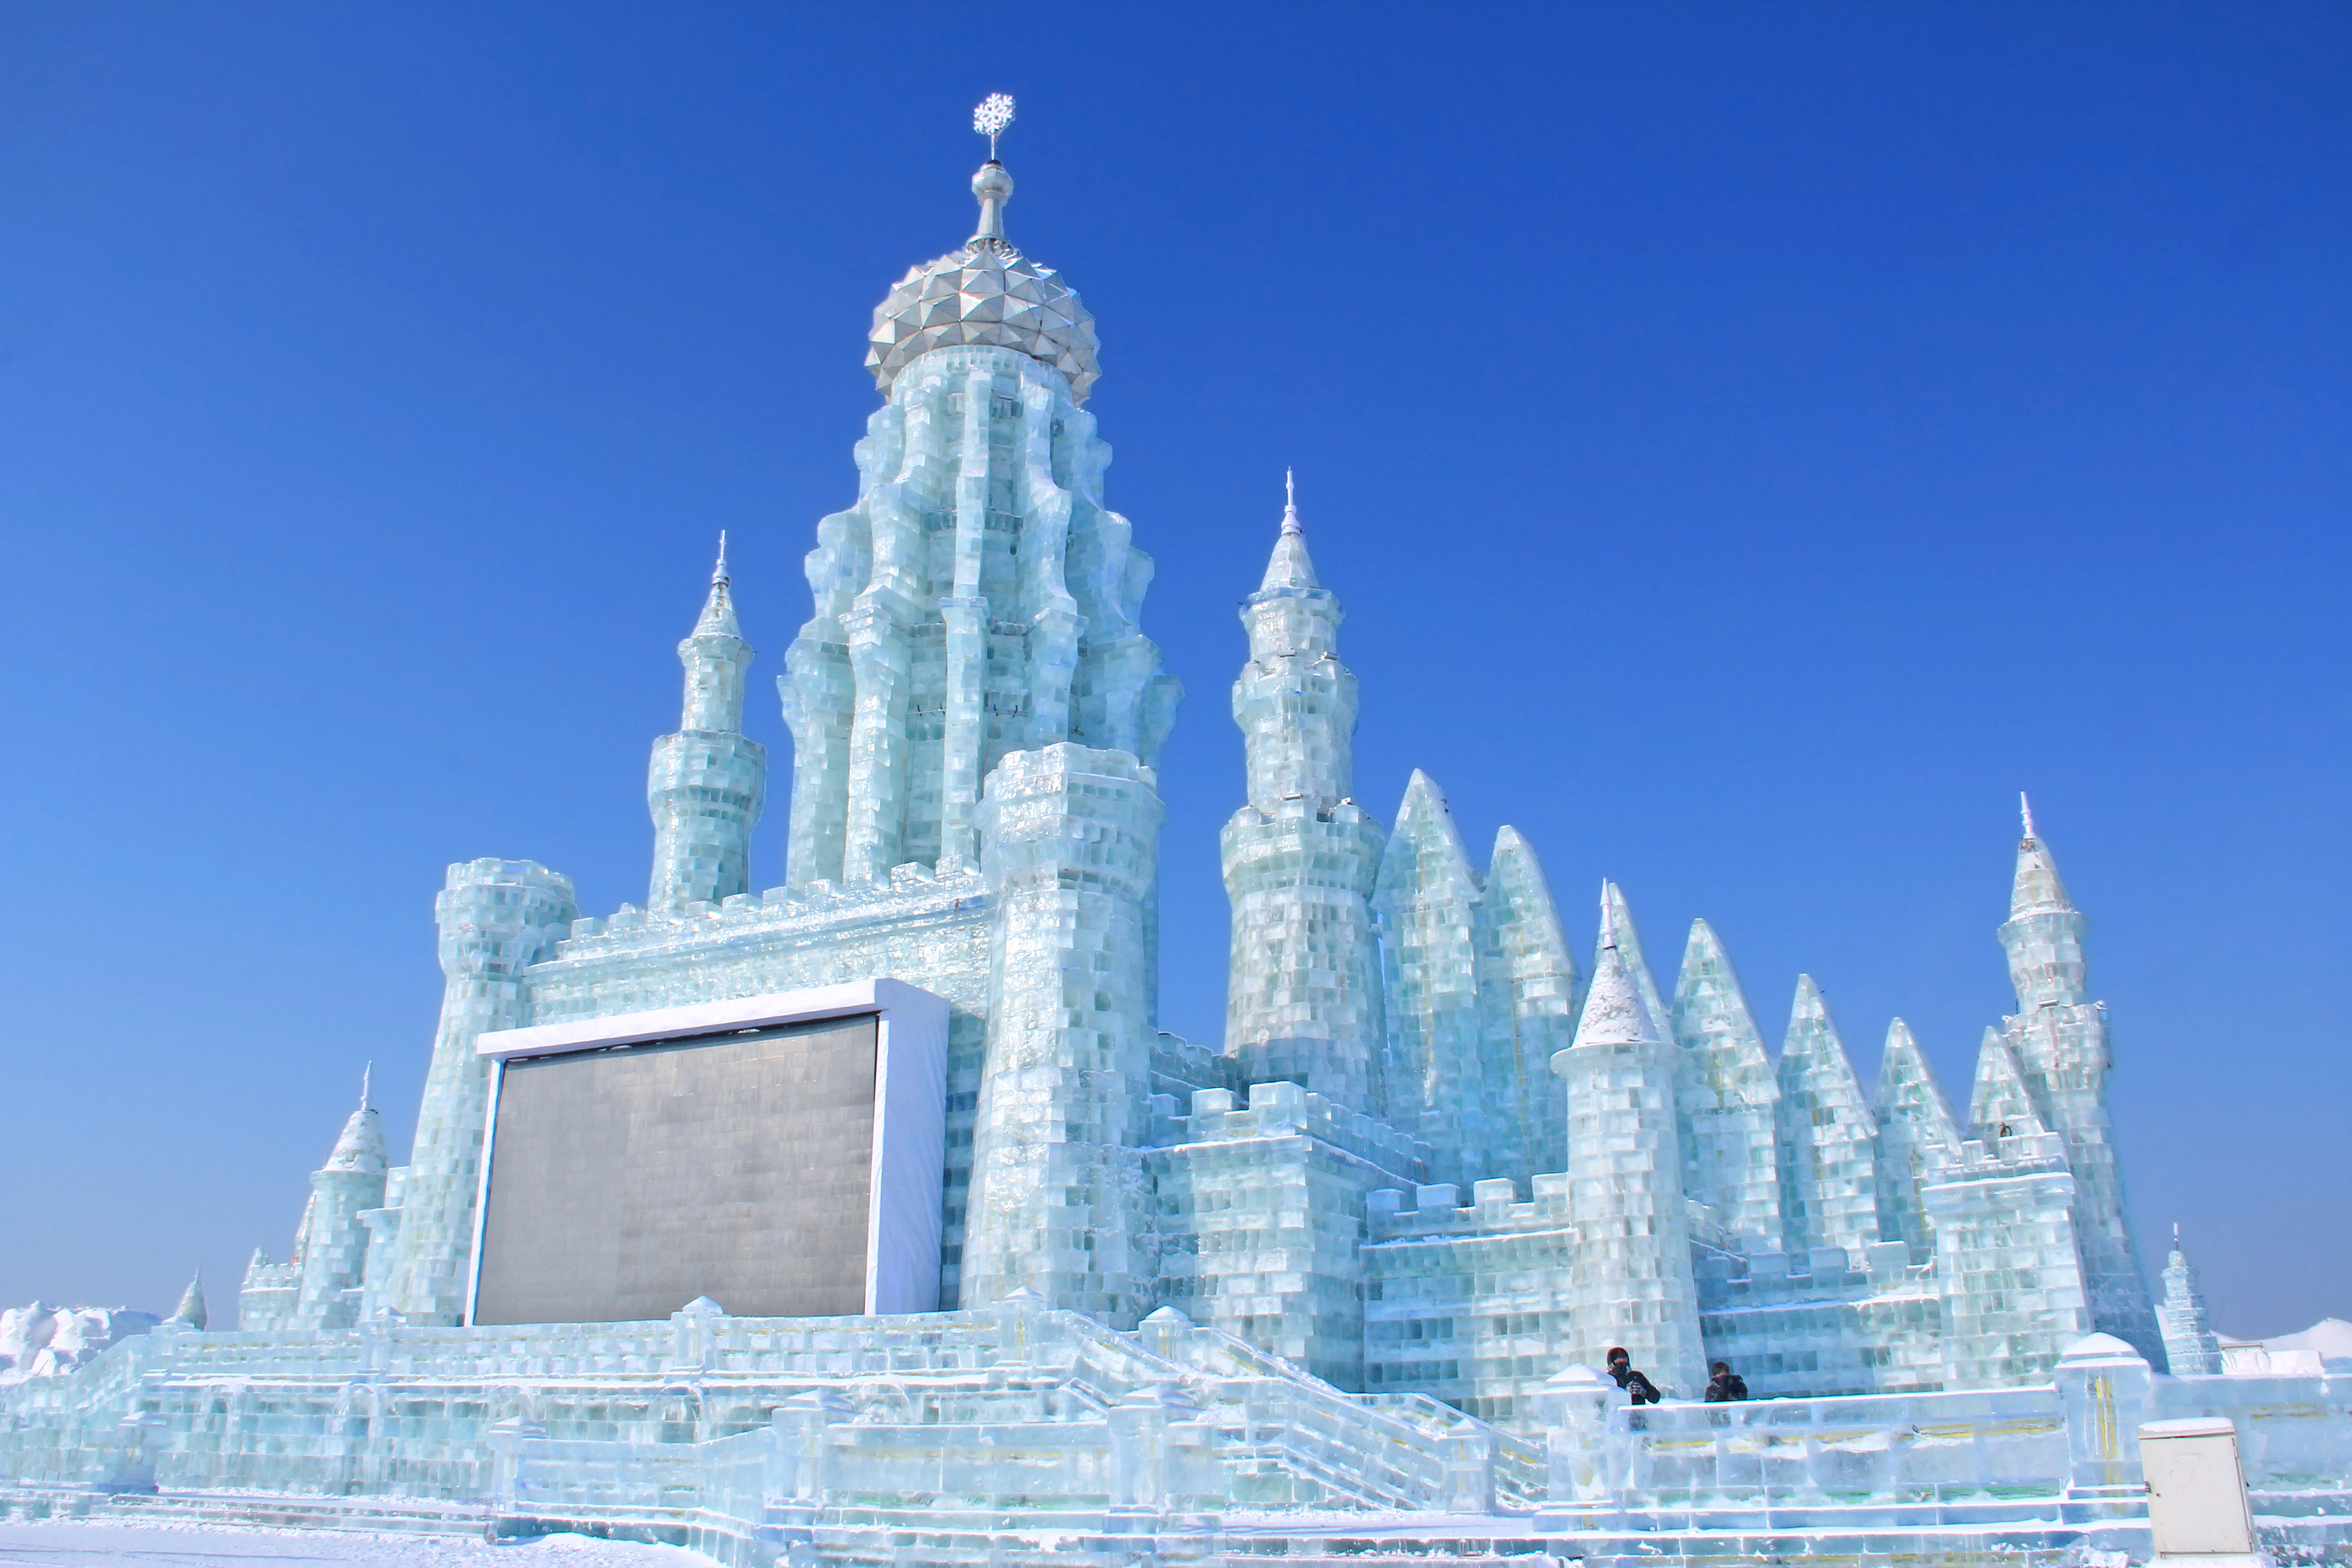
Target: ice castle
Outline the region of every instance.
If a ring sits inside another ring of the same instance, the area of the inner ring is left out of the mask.
[[[683,710],[648,769],[654,852],[646,904],[586,917],[559,871],[497,858],[453,865],[436,903],[446,992],[413,1150],[396,1165],[365,1096],[317,1172],[287,1259],[255,1255],[233,1331],[205,1329],[200,1305],[67,1375],[0,1393],[0,1498],[30,1511],[105,1506],[394,1528],[598,1528],[691,1541],[735,1563],[1223,1560],[1313,1553],[1378,1520],[1399,1552],[1723,1561],[1831,1537],[1936,1562],[2147,1544],[2143,1423],[2222,1424],[2264,1509],[2334,1551],[2352,1466],[2352,1363],[2307,1378],[2223,1377],[2185,1258],[2175,1254],[2160,1322],[2130,1231],[2108,1096],[2109,1032],[2086,975],[2085,925],[2028,813],[2000,941],[2018,1009],[1987,1032],[1958,1110],[1898,1018],[1867,1092],[1818,987],[1801,977],[1776,1058],[1717,935],[1701,920],[1663,987],[1620,889],[1602,886],[1592,961],[1581,966],[1534,849],[1507,826],[1480,867],[1423,773],[1385,824],[1352,795],[1358,690],[1294,500],[1241,615],[1247,651],[1231,695],[1247,773],[1221,843],[1233,932],[1225,1039],[1196,1045],[1157,1028],[1159,763],[1181,693],[1139,621],[1153,564],[1104,497],[1095,322],[1066,279],[1005,237],[1012,180],[991,145],[971,238],[902,278],[875,312],[867,359],[883,400],[856,447],[858,499],[820,522],[805,570],[814,602],[776,682],[794,747],[783,884],[753,890],[769,759],[740,730],[752,662],[724,554],[685,641]],[[1594,1371],[1620,1345],[1669,1400],[1640,1410]],[[1743,1373],[1754,1402],[1696,1404],[1716,1360]]]

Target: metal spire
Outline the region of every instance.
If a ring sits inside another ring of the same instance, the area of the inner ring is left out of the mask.
[[[711,580],[714,585],[722,585],[730,583],[727,563],[727,533],[723,529],[719,535],[718,558]]]
[[[2034,824],[2029,799],[2025,792],[2021,791],[2020,797],[2023,835],[2028,840],[2036,837]]]
[[[364,1111],[370,1109],[372,1071],[372,1060],[363,1066],[362,1094],[360,1098],[359,1110]]]
[[[1295,499],[1295,477],[1292,469],[1286,468],[1286,509],[1281,526],[1281,533],[1297,534],[1304,532],[1297,516]]]

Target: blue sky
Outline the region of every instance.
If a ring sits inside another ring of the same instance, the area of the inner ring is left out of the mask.
[[[446,863],[484,854],[537,858],[573,876],[591,912],[644,898],[646,746],[677,720],[676,658],[723,527],[763,692],[809,603],[798,569],[817,518],[854,498],[867,314],[897,276],[969,233],[973,102],[1014,93],[1013,238],[1066,271],[1100,320],[1110,496],[1160,564],[1145,622],[1190,689],[1167,752],[1165,1025],[1199,1039],[1220,1034],[1226,927],[1214,833],[1242,793],[1226,692],[1244,647],[1234,614],[1270,547],[1287,464],[1363,689],[1357,794],[1385,816],[1416,764],[1437,778],[1480,852],[1506,821],[1532,840],[1581,944],[1602,875],[1624,884],[1654,963],[1670,969],[1695,914],[1716,924],[1776,1046],[1798,973],[1819,979],[1865,1079],[1898,1013],[1961,1099],[1979,1033],[2011,1004],[1998,947],[2022,787],[2092,926],[2093,980],[2115,1023],[2115,1105],[2143,1246],[2183,1225],[2224,1331],[2276,1334],[2352,1309],[2346,810],[2352,13],[2331,6],[323,5],[17,4],[0,13],[0,642],[8,742],[0,768],[0,1297],[165,1307],[201,1264],[222,1307],[255,1244],[280,1252],[369,1059],[395,1147],[405,1149],[439,997],[430,909]],[[782,879],[782,779],[753,881]],[[750,728],[789,755],[772,700]]]

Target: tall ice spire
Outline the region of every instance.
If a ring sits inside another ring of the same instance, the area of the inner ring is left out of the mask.
[[[1678,1125],[1683,1145],[1685,1192],[1711,1208],[1723,1229],[1753,1238],[1767,1251],[1780,1248],[1783,1230],[1775,1150],[1779,1087],[1764,1042],[1727,952],[1713,928],[1702,918],[1692,924],[1672,1006]]]
[[[1316,582],[1287,478],[1286,511],[1262,585],[1241,607],[1251,656],[1233,688],[1232,712],[1244,737],[1247,800],[1220,836],[1223,872],[1233,912],[1226,1048],[1241,1060],[1244,1082],[1295,1081],[1353,1110],[1377,1113],[1381,1103],[1382,994],[1370,898],[1381,860],[1384,834],[1351,800],[1352,742],[1359,705],[1356,678],[1335,652],[1342,612],[1336,595]]]
[[[1874,1145],[1878,1130],[1822,994],[1810,974],[1800,976],[1781,1058],[1778,1065],[1784,1218],[1790,1252],[1823,1247],[1844,1247],[1850,1264],[1859,1261],[1861,1250],[1879,1241]]]
[[[1411,776],[1382,857],[1372,901],[1382,924],[1386,1011],[1389,1029],[1388,1101],[1391,1122],[1401,1131],[1422,1137],[1430,1146],[1431,1180],[1459,1183],[1485,1177],[1484,1161],[1493,1143],[1485,1073],[1478,979],[1484,891],[1442,792],[1427,773],[1416,769]]]
[[[2074,907],[2026,799],[2021,795],[2021,837],[2017,847],[2009,918],[1998,930],[2019,1007],[1999,1031],[2004,1058],[1990,1069],[2000,1078],[2011,1061],[2041,1122],[2063,1140],[2066,1161],[2075,1184],[2074,1220],[2091,1312],[2097,1331],[2124,1339],[2160,1367],[2166,1350],[2132,1235],[2106,1087],[2112,1065],[2105,1005],[2093,1001],[2087,985],[2086,917]]]
[[[723,531],[706,601],[691,633],[677,647],[686,676],[679,731],[656,741],[649,767],[647,800],[656,832],[648,898],[650,910],[673,912],[696,902],[714,903],[749,889],[749,839],[765,800],[765,748],[740,732],[746,672],[754,656],[736,620]]]

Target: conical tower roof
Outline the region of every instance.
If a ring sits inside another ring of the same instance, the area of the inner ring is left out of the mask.
[[[1672,1032],[1676,1042],[1691,1057],[1685,1068],[1685,1082],[1717,1105],[1769,1104],[1778,1097],[1769,1056],[1725,947],[1706,920],[1697,919],[1690,931],[1672,1006]]]
[[[1376,883],[1376,894],[1393,895],[1406,889],[1453,888],[1474,898],[1479,894],[1481,885],[1442,792],[1424,771],[1413,770],[1385,848]]]
[[[388,1168],[379,1114],[374,1109],[363,1105],[350,1116],[322,1171],[382,1173]]]
[[[1601,894],[1606,915],[1605,929],[1613,932],[1621,955],[1641,993],[1643,1003],[1653,1019],[1663,1026],[1671,1016],[1647,965],[1636,926],[1622,888],[1612,881],[1604,880]],[[1599,959],[1596,952],[1595,966],[1597,973]]]
[[[692,633],[691,637],[716,636],[741,640],[741,632],[731,597],[731,580],[727,561],[727,536],[723,531],[719,537],[719,553],[706,602]]]
[[[1820,989],[1810,974],[1800,975],[1777,1074],[1784,1100],[1801,1099],[1811,1105],[1847,1105],[1865,1122],[1874,1121],[1863,1098],[1858,1079]]]
[[[1957,1124],[1948,1102],[1906,1021],[1899,1017],[1891,1021],[1885,1044],[1874,1107],[1882,1126],[1899,1121],[1911,1123],[1929,1141],[1956,1147],[1959,1140]]]
[[[1604,883],[1600,941],[1594,973],[1577,1027],[1573,1047],[1661,1044],[1661,1036],[1639,984],[1624,960],[1620,944],[1621,933],[1616,923],[1616,911]]]
[[[201,1331],[208,1325],[208,1315],[199,1272],[191,1280],[168,1321],[184,1323]]]
[[[1286,507],[1276,544],[1259,590],[1260,595],[1316,589],[1320,586],[1309,557],[1296,504],[1294,478],[1286,471]]]
[[[2012,920],[2033,914],[2072,910],[2072,906],[2051,852],[2036,834],[2030,805],[2021,794],[2021,807],[2024,832],[2019,847],[2013,882],[2011,916]]]
[[[1974,1137],[1988,1140],[2002,1135],[2004,1126],[2011,1136],[2039,1135],[2048,1131],[2027,1089],[2021,1063],[2010,1044],[1992,1028],[1987,1028],[1981,1043],[1971,1099],[1970,1120]]]

